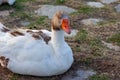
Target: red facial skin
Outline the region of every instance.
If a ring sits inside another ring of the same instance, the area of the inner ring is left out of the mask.
[[[71,32],[71,30],[69,24],[69,20],[67,19],[63,19],[62,22],[62,28],[66,33],[70,34]]]

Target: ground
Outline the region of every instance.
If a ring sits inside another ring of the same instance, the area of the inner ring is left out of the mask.
[[[116,11],[114,7],[120,3],[120,1],[115,2],[110,4],[104,4],[106,5],[102,8],[96,8],[85,5],[86,2],[91,1],[101,1],[99,0],[66,0],[62,2],[58,0],[30,0],[32,1],[26,0],[17,0],[15,4],[13,6],[9,6],[6,4],[0,6],[0,11],[5,11],[3,10],[9,11],[10,14],[6,16],[0,16],[0,22],[1,22],[6,26],[12,29],[16,28],[20,28],[39,29],[46,29],[50,30],[50,19],[47,18],[49,17],[43,16],[39,16],[34,13],[34,11],[38,9],[40,4],[41,5],[45,4],[58,5],[65,5],[72,8],[73,8],[79,11],[70,14],[72,28],[75,29],[79,30],[78,34],[75,37],[71,38],[66,38],[66,40],[71,47],[73,51],[75,60],[72,66],[69,71],[64,74],[58,76],[46,77],[48,78],[41,77],[27,76],[15,74],[6,69],[1,68],[0,66],[0,80],[61,80],[61,78],[70,72],[70,71],[75,70],[81,67],[82,66],[92,69],[97,72],[97,74],[90,77],[89,78],[88,80],[120,80],[120,49],[119,51],[113,50],[115,49],[110,49],[103,44],[102,41],[112,44],[116,46],[120,46],[120,13]],[[81,20],[86,19],[89,18],[100,18],[104,21],[97,23],[97,25],[85,25],[81,23]],[[20,24],[23,22],[28,22],[28,25],[24,25]]]

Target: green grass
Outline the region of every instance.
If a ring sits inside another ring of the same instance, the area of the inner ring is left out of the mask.
[[[9,79],[12,80],[18,80],[18,76],[19,75],[15,74]]]
[[[85,15],[89,14],[97,13],[95,12],[100,10],[99,9],[92,7],[84,5],[83,5],[79,7],[77,12],[74,12],[69,15],[74,15],[87,14]]]
[[[15,4],[11,6],[7,4],[4,4],[0,6],[0,10],[7,10],[14,9],[18,11],[19,11],[23,10],[25,6],[24,7],[23,2],[27,2],[34,1],[36,0],[16,0]]]
[[[79,8],[78,13],[82,13],[87,14],[93,13],[98,9],[91,7],[87,6],[83,6]]]
[[[56,3],[54,4],[58,5],[66,3],[65,2],[65,0],[56,0]]]
[[[102,56],[104,47],[103,46],[100,39],[98,38],[91,38],[93,39],[89,39],[88,43],[91,51],[94,56]]]
[[[90,39],[90,43],[89,41],[90,46],[101,46],[102,43],[101,42],[99,38],[94,38]]]
[[[40,16],[37,20],[28,25],[28,28],[31,29],[36,29],[38,27],[36,26],[43,25],[45,24],[45,19],[48,17],[44,16]]]
[[[27,20],[31,20],[32,19],[32,15],[29,13],[22,11],[19,11],[15,12],[9,15],[12,17],[17,17],[21,19]]]
[[[84,58],[84,57],[80,59],[80,62],[82,62],[87,65],[91,64],[92,63],[92,59],[93,58],[89,57]]]
[[[37,0],[15,0],[18,2],[26,2],[35,1]]]
[[[106,40],[109,42],[111,42],[119,45],[120,47],[120,33],[115,33],[117,34],[114,34]]]
[[[24,9],[24,5],[21,3],[17,1],[16,1],[14,5],[10,6],[11,5],[5,4],[0,6],[0,10],[5,10],[16,9],[14,10],[19,11]]]
[[[74,47],[73,50],[77,52],[80,52],[81,50],[80,46],[76,47]]]
[[[86,30],[82,29],[81,29],[75,37],[75,40],[78,41],[82,42],[86,41],[87,35],[88,34]]]
[[[108,76],[104,74],[99,74],[101,75],[95,75],[91,76],[89,80],[109,80]]]

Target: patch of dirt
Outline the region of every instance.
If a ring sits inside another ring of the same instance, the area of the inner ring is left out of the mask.
[[[95,59],[97,60],[93,60],[92,64],[90,66],[95,68],[98,72],[99,73],[107,73],[110,77],[111,80],[119,80],[120,78],[120,72],[119,74],[120,70],[120,61],[116,61],[112,59]],[[98,63],[99,63],[99,64],[98,65]]]
[[[0,66],[0,80],[10,80],[10,79],[13,75],[13,73],[8,70],[3,68]]]

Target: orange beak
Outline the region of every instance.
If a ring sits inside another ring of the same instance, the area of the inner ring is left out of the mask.
[[[67,19],[63,19],[62,22],[62,28],[66,33],[70,34],[71,32],[71,30],[69,24],[69,20]]]

